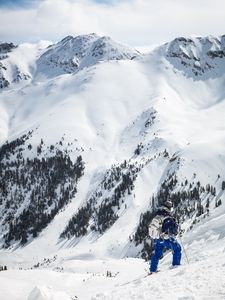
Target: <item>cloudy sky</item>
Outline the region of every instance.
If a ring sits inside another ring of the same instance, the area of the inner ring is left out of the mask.
[[[159,44],[170,40],[177,36],[200,35],[218,35],[225,34],[225,0],[0,0],[0,41],[12,41],[16,43],[27,42],[36,42],[40,40],[46,40],[57,41],[68,35],[75,35],[95,32],[101,35],[108,35],[117,40],[133,46],[145,46]]]

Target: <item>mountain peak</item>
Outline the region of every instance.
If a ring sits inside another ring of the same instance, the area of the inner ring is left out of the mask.
[[[172,41],[164,45],[165,55],[169,62],[173,65],[178,69],[182,71],[189,77],[193,77],[196,79],[206,79],[217,76],[217,75],[222,73],[221,62],[224,66],[225,62],[220,60],[225,57],[225,37],[224,35],[220,37],[209,36],[205,37],[193,37],[189,38],[181,37],[176,38]]]
[[[98,63],[102,61],[130,59],[140,56],[140,53],[133,49],[129,47],[114,41],[110,37],[106,36],[101,37],[94,33],[89,34],[77,36],[76,37],[68,36],[63,39],[59,42],[53,45],[45,52],[42,55],[37,62],[37,73],[44,73],[48,77],[54,77],[66,73],[72,73],[84,68]]]
[[[17,46],[12,43],[2,42],[0,42],[0,54],[4,54],[13,51],[11,50],[17,47]]]
[[[60,41],[55,44],[58,45],[72,41],[72,42],[76,42],[80,40],[87,41],[87,40],[91,40],[99,38],[99,36],[97,34],[93,33],[89,34],[87,34],[75,36],[76,37],[69,35],[65,37]]]

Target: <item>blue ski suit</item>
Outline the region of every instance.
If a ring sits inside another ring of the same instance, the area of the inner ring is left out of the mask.
[[[178,225],[175,220],[167,211],[163,210],[160,210],[156,213],[165,217],[165,219],[162,225],[161,231],[161,235],[159,238],[155,238],[154,241],[154,253],[151,259],[150,266],[150,272],[156,272],[158,267],[159,259],[162,258],[164,249],[171,249],[173,253],[173,257],[172,264],[173,266],[180,265],[181,257],[181,247],[180,245],[175,238],[178,229]]]

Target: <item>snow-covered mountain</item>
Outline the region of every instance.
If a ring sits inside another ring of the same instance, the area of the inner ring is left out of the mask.
[[[142,274],[145,263],[139,258],[148,258],[152,251],[152,244],[147,235],[147,227],[152,217],[153,210],[168,198],[172,198],[175,214],[182,224],[184,244],[189,253],[190,266],[160,274],[160,280],[164,281],[168,273],[172,271],[171,282],[164,286],[168,290],[178,277],[190,283],[191,291],[184,289],[176,298],[171,293],[171,299],[202,299],[209,297],[217,282],[219,286],[215,299],[223,299],[225,289],[210,265],[209,254],[215,259],[218,270],[223,254],[225,201],[224,197],[225,183],[225,125],[223,120],[225,109],[225,37],[211,37],[178,38],[144,55],[129,47],[116,42],[109,38],[92,34],[76,37],[68,36],[56,44],[44,43],[37,45],[0,44],[0,75],[1,79],[0,108],[0,238],[1,245],[0,262],[11,268],[42,268],[36,271],[10,271],[0,275],[5,284],[4,299],[16,299],[14,292],[7,298],[9,282],[15,282],[19,290],[18,297],[32,300],[69,298],[65,295],[40,287],[35,288],[28,279],[33,272],[36,279],[35,284],[44,285],[40,277],[57,289],[61,277],[78,282],[79,292],[72,288],[60,288],[74,298],[76,294],[81,299],[97,299],[142,298],[165,299],[167,294],[158,292],[156,280],[144,297],[139,289],[135,293],[132,287],[137,284],[146,289],[145,279],[132,281],[128,278],[132,271],[134,278]],[[202,285],[197,298],[195,282],[188,279],[192,266],[201,278]],[[205,263],[214,280],[208,287],[207,281],[197,270]],[[20,273],[27,283],[23,285],[16,281]],[[166,255],[162,265],[166,268],[169,261]],[[104,280],[104,294],[98,294]],[[224,267],[222,263],[218,274],[224,274]],[[85,285],[92,290],[90,294],[85,293]],[[206,249],[198,255],[204,241]],[[52,277],[54,281],[48,280],[48,272]],[[112,279],[106,271],[111,271]],[[117,284],[118,290],[112,293]],[[138,269],[133,268],[130,264],[134,264]],[[127,286],[127,293],[122,289]]]
[[[10,82],[11,82],[15,83],[20,81],[21,80],[26,80],[30,78],[30,74],[25,70],[20,69],[19,65],[21,64],[16,62],[13,59],[12,50],[14,50],[14,52],[18,52],[14,49],[18,48],[12,43],[3,43],[1,44],[0,45],[0,89],[5,88],[9,86]],[[8,58],[11,53],[11,59]]]
[[[30,44],[26,43],[19,45],[15,45],[12,43],[0,43],[0,90],[5,88],[9,88],[11,85],[21,83],[25,85],[31,82],[35,72],[36,66],[36,62],[37,58],[41,55],[43,48],[46,52],[46,47],[51,43],[44,41],[39,42],[41,43],[35,44]]]
[[[216,38],[214,37],[209,37],[201,38],[203,37],[189,38],[177,38],[173,41],[165,45],[165,52],[166,56],[170,62],[172,64],[178,69],[186,74],[186,76],[192,77],[196,80],[204,79],[208,79],[216,77],[220,77],[224,72],[225,43],[225,35]]]
[[[113,41],[110,37],[101,37],[95,34],[88,34],[90,35],[80,36],[76,37],[68,36],[61,41],[54,45],[49,46],[48,51],[44,52],[37,61],[37,73],[45,74],[48,77],[54,77],[58,75],[68,73],[72,73],[82,69],[96,64],[102,61],[118,60],[131,59],[137,58],[141,56],[139,52],[130,48],[126,46]]]

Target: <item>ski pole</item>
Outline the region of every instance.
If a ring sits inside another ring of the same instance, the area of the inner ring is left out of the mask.
[[[181,243],[181,245],[183,249],[187,263],[188,264],[189,264],[189,260],[184,246],[181,238],[180,233],[179,233],[178,237],[179,235],[179,239]]]

